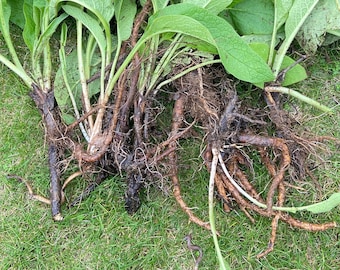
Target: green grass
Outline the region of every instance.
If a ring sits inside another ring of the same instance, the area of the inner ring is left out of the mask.
[[[63,205],[64,221],[57,223],[52,221],[49,207],[29,198],[25,186],[12,179],[6,179],[6,173],[17,174],[31,181],[37,194],[47,195],[49,188],[46,149],[40,116],[27,94],[28,90],[20,81],[5,68],[0,65],[0,151],[1,155],[0,170],[0,269],[192,269],[194,261],[193,254],[187,249],[183,240],[184,236],[192,231],[194,243],[201,246],[204,252],[203,262],[200,269],[218,269],[213,242],[210,233],[189,222],[171,195],[167,196],[152,186],[143,196],[143,205],[135,215],[131,216],[125,212],[123,199],[125,183],[117,177],[111,177],[95,190],[90,197],[77,207],[69,209]],[[224,214],[218,201],[216,207],[217,228],[221,233],[219,240],[222,252],[233,269],[337,269],[340,264],[340,250],[339,229],[315,233],[293,229],[280,222],[275,250],[263,259],[257,260],[255,256],[266,248],[271,229],[270,220],[255,215],[256,223],[252,224],[242,212],[236,209],[229,214]],[[308,124],[315,133],[324,135],[329,134],[340,138],[339,117],[340,108],[335,102],[340,100],[339,83],[339,49],[330,49],[332,62],[328,63],[323,60],[324,54],[320,54],[309,69],[310,79],[298,85],[298,89],[303,89],[305,94],[335,108],[336,113],[332,116],[324,116],[318,111],[291,98],[288,104],[298,109],[301,114],[310,118]],[[200,165],[199,154],[199,142],[192,141],[183,146],[186,163],[181,174],[182,192],[185,199],[199,217],[208,220],[208,173],[204,171],[195,172]],[[319,173],[325,196],[340,190],[340,164],[337,152],[325,156],[324,170]],[[316,215],[303,213],[295,215],[305,220],[320,222],[335,220],[340,224],[340,210],[338,206],[332,213]],[[314,201],[315,190],[311,184],[306,194],[293,194],[292,200],[302,204]],[[85,184],[78,178],[66,189],[67,195],[70,199],[80,193]],[[264,177],[258,170],[257,178]]]

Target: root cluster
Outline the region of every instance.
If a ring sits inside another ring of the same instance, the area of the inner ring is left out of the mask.
[[[262,107],[254,108],[249,104],[240,101],[234,84],[219,66],[213,66],[191,72],[176,80],[169,89],[156,90],[147,93],[138,84],[142,59],[142,55],[137,55],[127,68],[116,85],[112,96],[104,108],[100,104],[69,126],[63,125],[57,108],[54,103],[53,92],[48,96],[34,86],[32,96],[43,116],[45,122],[49,148],[49,163],[51,175],[51,185],[50,200],[34,194],[29,184],[24,180],[32,197],[51,204],[52,215],[55,220],[62,220],[60,208],[64,197],[64,191],[69,182],[80,176],[92,178],[87,187],[70,205],[75,205],[89,195],[92,190],[109,176],[119,174],[126,180],[125,206],[127,211],[133,215],[141,205],[140,190],[146,185],[161,181],[166,183],[166,179],[171,179],[174,197],[190,220],[209,230],[211,225],[197,217],[183,199],[180,186],[179,169],[180,157],[176,154],[181,139],[190,139],[191,133],[200,136],[206,147],[201,156],[205,166],[210,172],[214,153],[219,156],[215,179],[215,186],[225,211],[229,212],[237,206],[254,222],[254,213],[267,217],[272,219],[272,232],[267,249],[257,257],[264,256],[273,250],[279,221],[283,221],[294,227],[311,231],[320,231],[335,227],[335,223],[316,224],[300,221],[289,215],[273,208],[284,205],[291,177],[303,178],[308,171],[306,164],[306,158],[313,148],[313,141],[294,135],[291,118],[281,109],[280,96],[264,92],[265,102]],[[95,116],[104,112],[102,132],[92,139],[88,146],[84,147],[78,128],[79,123],[86,125],[89,118]],[[256,151],[271,179],[268,190],[259,190],[253,170],[253,162],[250,153]],[[148,10],[144,10],[136,20],[132,37],[121,51],[121,58],[125,56],[128,46],[134,44],[138,37],[138,30]],[[79,170],[64,181],[60,180],[71,160],[76,160]],[[265,205],[265,209],[248,200],[244,194]],[[65,159],[66,152],[72,153]],[[172,72],[179,73],[179,67]]]

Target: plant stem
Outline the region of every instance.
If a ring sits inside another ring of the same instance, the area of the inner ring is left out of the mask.
[[[75,99],[68,81],[66,69],[66,60],[65,49],[65,45],[62,41],[60,47],[59,52],[59,56],[62,73],[65,85],[68,91],[69,97],[70,97],[73,108],[75,114],[77,119],[81,118],[80,117],[80,116]],[[86,141],[89,142],[90,139],[84,126],[83,123],[79,123],[79,126],[82,133]]]
[[[274,3],[274,16],[273,31],[271,41],[269,54],[268,58],[268,62],[267,62],[270,67],[272,67],[274,55],[275,49],[275,44],[277,32],[277,11],[276,4],[277,6],[277,1],[275,0]]]
[[[28,87],[31,87],[34,82],[34,81],[32,78],[28,76],[26,72],[20,68],[19,68],[10,61],[5,57],[1,54],[0,55],[0,62],[1,62],[5,65],[22,79]]]
[[[77,47],[78,61],[78,65],[80,80],[82,88],[82,93],[85,106],[85,111],[88,112],[91,110],[91,104],[89,98],[88,88],[86,80],[84,64],[83,57],[83,48],[82,44],[83,40],[82,31],[83,31],[82,26],[82,22],[78,21],[76,22],[77,32]],[[93,124],[93,119],[91,114],[88,119],[89,121],[90,132],[90,136],[92,136]]]
[[[51,90],[51,83],[52,67],[51,56],[50,43],[46,42],[44,47],[43,56],[43,76],[44,80],[43,91],[47,92]],[[42,20],[42,29],[41,33],[44,33],[47,29],[49,25],[49,9],[45,7]]]
[[[304,14],[299,23],[295,25],[293,30],[291,30],[289,34],[285,39],[278,50],[274,60],[274,63],[272,68],[275,78],[277,78],[281,66],[285,55],[300,28],[314,8],[318,1],[316,0],[308,6],[303,14]],[[296,2],[292,5],[291,9],[295,7],[299,8],[301,7],[296,7],[299,5],[301,1],[294,1]],[[288,19],[287,19],[286,24],[285,31],[286,29],[287,30],[287,23]],[[295,3],[297,6],[294,6]],[[287,35],[287,31],[286,32],[286,36]]]
[[[2,34],[10,53],[15,66],[17,67],[17,69],[24,73],[24,69],[17,55],[16,51],[14,47],[10,36],[9,27],[9,22],[4,20],[6,19],[6,16],[4,13],[4,10],[3,1],[0,1],[0,32],[2,32]],[[11,68],[14,72],[18,74],[17,72],[16,72]]]
[[[217,60],[211,60],[198,64],[187,69],[170,78],[169,79],[162,82],[156,87],[157,90],[161,89],[163,86],[183,76],[192,71],[204,66],[217,63],[221,63],[221,60],[219,59],[215,59]]]
[[[267,86],[269,87],[265,87],[265,91],[270,92],[277,92],[290,95],[294,97],[323,111],[328,113],[332,113],[333,111],[332,109],[300,93],[292,89],[284,87],[275,87]]]
[[[169,47],[164,54],[160,60],[154,71],[150,80],[150,83],[148,88],[147,91],[148,92],[154,88],[157,81],[160,77],[166,66],[171,60],[174,54],[180,45],[180,41],[182,37],[182,34],[176,34],[175,38],[174,38]],[[159,35],[157,35],[156,37],[158,41],[159,39]]]

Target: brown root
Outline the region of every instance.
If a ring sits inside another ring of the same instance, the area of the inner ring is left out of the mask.
[[[211,229],[209,223],[203,221],[194,215],[194,214],[184,201],[181,195],[180,185],[178,176],[177,161],[177,155],[175,151],[173,151],[169,154],[169,158],[171,169],[170,173],[173,186],[173,190],[174,196],[176,200],[182,209],[188,216],[191,221],[209,230]],[[181,126],[183,122],[184,114],[183,115],[184,109],[185,97],[183,94],[179,94],[179,96],[175,102],[172,119],[172,128],[171,133],[173,137],[178,133]],[[177,147],[177,140],[172,140],[169,144],[169,149]]]

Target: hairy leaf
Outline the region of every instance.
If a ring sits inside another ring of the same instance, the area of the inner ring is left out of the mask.
[[[272,0],[259,0],[255,1],[242,1],[229,10],[230,16],[237,32],[241,35],[254,35],[252,34],[261,35],[265,35],[272,34],[274,19],[274,6]]]
[[[222,62],[227,71],[239,79],[254,83],[265,82],[273,80],[273,76],[270,69],[260,56],[255,53],[241,38],[235,31],[231,25],[223,19],[202,8],[189,4],[178,4],[169,6],[152,16],[149,21],[149,24],[144,36],[145,39],[150,36],[166,32],[174,32],[181,33],[195,37],[204,41],[216,47]]]
[[[282,26],[286,21],[288,17],[289,11],[293,3],[293,0],[275,0],[274,3],[275,13],[275,17],[276,27],[278,28]]]
[[[320,0],[310,15],[302,26],[297,35],[296,38],[300,44],[307,53],[311,54],[315,53],[317,49],[325,40],[327,32],[340,31],[340,7],[337,6],[336,0]]]
[[[182,3],[187,3],[196,5],[201,7],[217,15],[218,14],[227,8],[233,1],[231,0],[183,0]]]

